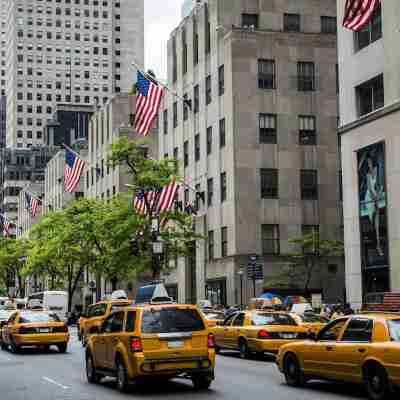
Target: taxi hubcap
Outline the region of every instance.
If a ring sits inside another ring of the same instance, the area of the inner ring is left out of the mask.
[[[296,367],[294,363],[292,362],[290,362],[289,365],[289,374],[292,376],[294,376],[296,372]]]
[[[381,389],[381,380],[379,376],[378,375],[374,375],[376,376],[373,376],[371,381],[372,387],[375,392],[379,392]]]

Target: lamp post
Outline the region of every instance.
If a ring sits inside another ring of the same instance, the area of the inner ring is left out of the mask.
[[[244,272],[242,268],[238,271],[238,273],[240,280],[240,308],[243,309],[243,278]]]

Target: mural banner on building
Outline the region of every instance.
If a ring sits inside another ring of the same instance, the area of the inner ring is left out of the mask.
[[[388,248],[387,225],[387,198],[385,176],[385,144],[381,142],[366,147],[358,151],[358,172],[359,194],[359,205],[361,244],[361,252],[363,272],[364,293],[379,292],[389,290],[389,267]]]

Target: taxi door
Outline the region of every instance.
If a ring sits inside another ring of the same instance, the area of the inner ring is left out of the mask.
[[[305,373],[308,374],[334,379],[336,370],[337,342],[338,338],[340,337],[344,327],[348,320],[348,318],[343,318],[333,321],[321,330],[317,337],[317,341],[309,340],[305,341],[301,349],[301,355],[303,359],[304,369]]]
[[[4,343],[8,345],[11,344],[11,340],[10,340],[12,332],[12,328],[15,323],[16,319],[17,319],[18,313],[13,313],[8,320],[6,325],[4,325],[3,330],[3,337]]]
[[[95,363],[97,367],[103,368],[107,368],[107,351],[106,346],[107,340],[107,336],[111,329],[113,317],[113,314],[108,317],[100,327],[100,332],[92,338],[93,343],[94,355],[93,353]]]
[[[232,315],[228,316],[224,321],[222,325],[217,325],[214,329],[213,327],[212,331],[214,334],[216,345],[220,347],[220,348],[224,348],[227,347],[226,335],[230,326],[232,321],[236,314]]]
[[[243,328],[245,317],[245,313],[241,313],[237,314],[234,319],[231,326],[228,331],[228,333],[226,336],[226,340],[228,341],[230,348],[239,349],[239,338]]]
[[[115,359],[116,349],[121,339],[121,334],[123,330],[124,316],[125,315],[124,311],[119,311],[114,313],[109,317],[111,322],[107,325],[105,333],[104,331],[105,351],[105,368],[110,369],[115,369]]]

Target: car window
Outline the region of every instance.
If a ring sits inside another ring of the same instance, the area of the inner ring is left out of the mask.
[[[142,328],[141,326],[142,333],[164,333],[185,332],[200,331],[205,329],[203,322],[197,310],[193,309],[166,308],[164,309],[160,309],[144,311],[142,317]]]
[[[304,323],[325,323],[329,322],[329,320],[323,317],[318,315],[308,314],[307,313],[303,315],[302,314],[301,318]]]
[[[113,333],[122,332],[123,328],[124,317],[124,313],[123,311],[119,311],[121,312],[114,313],[114,317],[111,324],[111,332]]]
[[[388,320],[387,322],[390,334],[391,341],[400,342],[400,319],[396,320]]]
[[[130,305],[130,303],[121,303],[117,304],[112,304],[111,308],[111,312],[119,311],[120,310]]]
[[[286,314],[272,313],[253,313],[252,316],[252,325],[258,326],[269,325],[286,325],[293,326],[297,325],[293,318],[290,316]]]
[[[90,317],[96,317],[105,315],[107,308],[107,304],[99,304],[92,307],[94,308],[91,311]]]
[[[60,322],[60,321],[59,317],[55,314],[39,313],[34,313],[24,312],[20,314],[19,324],[20,323],[38,323],[45,322],[43,323],[54,322]]]
[[[373,326],[373,322],[371,319],[361,318],[352,318],[346,328],[342,336],[341,341],[358,342],[367,342],[371,341],[372,337]]]
[[[206,319],[208,320],[212,319],[211,320],[215,319],[220,320],[224,320],[225,316],[224,317],[224,313],[220,312],[207,312],[205,313],[204,314]]]
[[[339,336],[341,331],[348,319],[337,319],[332,322],[322,329],[319,333],[317,339],[321,341],[335,341],[337,340]]]
[[[232,325],[235,326],[243,326],[245,317],[245,314],[243,313],[239,313],[241,314],[238,314],[234,320]]]
[[[232,320],[234,319],[237,314],[236,313],[229,316],[224,320],[223,325],[227,326],[231,324]]]
[[[112,331],[112,327],[113,321],[115,314],[112,314],[108,317],[107,317],[102,326],[102,332],[105,333],[111,333]]]
[[[129,311],[127,314],[126,328],[126,332],[134,332],[135,330],[136,316],[136,312],[134,311]]]

